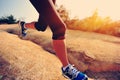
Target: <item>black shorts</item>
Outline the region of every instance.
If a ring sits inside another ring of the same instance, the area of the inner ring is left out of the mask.
[[[65,37],[65,34],[66,28],[64,23],[63,20],[62,20],[57,12],[57,10],[55,8],[54,3],[55,5],[55,0],[30,0],[30,1],[35,8],[38,12],[40,16],[39,17],[38,22],[35,23],[35,26],[37,30],[41,31],[45,31],[48,25],[49,25],[50,28],[53,34],[52,38],[56,40],[59,39],[57,40],[62,39],[66,38]]]

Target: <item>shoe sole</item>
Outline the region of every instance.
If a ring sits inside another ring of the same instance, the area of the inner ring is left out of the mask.
[[[71,80],[73,79],[71,79],[65,75],[63,74],[62,74],[66,79]],[[84,79],[81,80],[88,80],[88,78],[86,74],[84,78]]]

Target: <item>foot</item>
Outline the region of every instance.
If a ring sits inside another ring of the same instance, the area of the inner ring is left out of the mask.
[[[18,25],[19,24],[20,31],[20,35],[21,37],[25,37],[27,34],[26,30],[28,29],[26,28],[25,27],[25,22],[23,21],[19,21]]]
[[[62,68],[63,75],[71,80],[88,80],[88,79],[87,75],[86,75],[79,71],[71,65],[68,65],[68,66],[65,70]]]

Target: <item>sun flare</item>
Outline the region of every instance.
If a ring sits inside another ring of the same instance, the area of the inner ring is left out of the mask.
[[[120,15],[118,14],[120,14],[120,10],[117,9],[120,7],[119,2],[120,4],[120,0],[57,0],[57,4],[60,5],[64,5],[68,11],[69,11],[70,15],[71,18],[78,17],[81,19],[82,19],[84,18],[92,15],[96,9],[98,9],[98,13],[101,17],[105,17],[108,16],[112,18],[114,20],[118,20],[120,19]]]

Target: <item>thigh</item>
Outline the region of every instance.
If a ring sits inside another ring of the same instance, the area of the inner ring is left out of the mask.
[[[37,24],[46,25],[50,25],[54,23],[56,22],[54,21],[56,21],[60,18],[56,19],[56,15],[58,17],[57,11],[56,11],[54,6],[56,1],[57,0],[30,0],[30,1],[36,10],[38,11],[39,15],[39,16]]]
[[[65,27],[64,23],[60,17],[57,11],[53,2],[55,1],[52,0],[30,0],[33,5],[36,9],[40,15],[40,17],[41,15],[44,20],[50,27],[52,31],[53,35],[53,37],[57,37],[58,35],[58,37],[62,35],[64,35],[65,31]]]
[[[66,30],[65,25],[63,21],[59,15],[55,7],[53,2],[51,1],[53,0],[46,0],[46,4],[45,2],[44,7],[45,10],[41,12],[41,14],[45,20],[49,25],[52,31],[53,35],[53,39],[64,39],[65,38],[64,34],[65,36],[65,32]]]
[[[55,10],[55,5],[54,4],[55,0],[30,0],[30,1],[36,9],[40,15],[40,17],[41,15],[44,20],[45,21],[47,21],[45,22],[52,26],[54,24],[63,22],[62,21],[62,20],[57,12],[56,8]]]
[[[55,5],[56,1],[57,0],[52,0]]]

